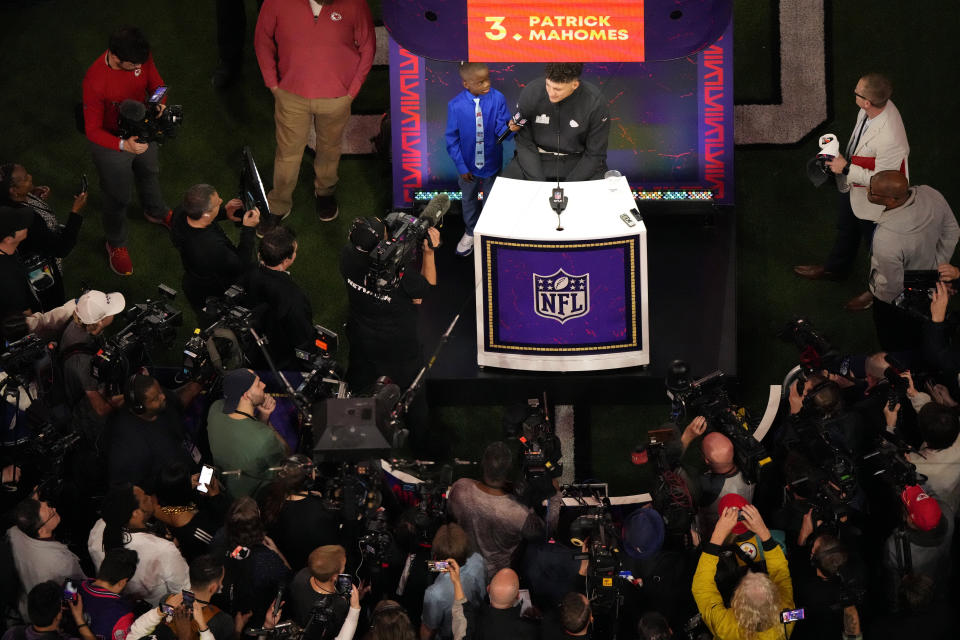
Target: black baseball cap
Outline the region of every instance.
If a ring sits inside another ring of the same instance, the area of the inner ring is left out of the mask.
[[[33,220],[34,216],[32,209],[25,207],[13,207],[5,206],[0,208],[0,239],[12,236],[18,231],[22,229],[28,229]]]
[[[226,373],[223,379],[223,413],[228,414],[236,412],[239,402],[244,394],[252,387],[257,377],[255,373],[247,369],[235,369]]]

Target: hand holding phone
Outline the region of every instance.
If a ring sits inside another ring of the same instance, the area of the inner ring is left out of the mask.
[[[197,491],[204,494],[208,494],[210,489],[210,485],[212,481],[214,471],[213,467],[204,464],[199,476],[197,487]]]
[[[74,580],[67,578],[63,584],[63,601],[66,602],[73,603],[77,601],[78,591],[78,587]]]
[[[182,590],[182,604],[186,609],[192,610],[193,604],[195,601],[195,596],[193,592],[189,590]]]
[[[799,621],[804,619],[805,611],[803,607],[798,609],[790,610],[785,610],[781,612],[781,620],[783,624]]]
[[[427,564],[429,571],[434,572],[450,572],[450,567],[449,562],[437,560],[437,561],[429,560]]]

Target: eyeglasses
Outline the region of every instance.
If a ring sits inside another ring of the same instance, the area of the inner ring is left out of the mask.
[[[870,100],[866,97],[856,92],[855,91],[855,96],[859,98],[864,100],[868,101]]]

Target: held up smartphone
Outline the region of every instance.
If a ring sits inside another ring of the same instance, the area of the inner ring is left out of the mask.
[[[193,592],[188,590],[182,590],[182,604],[188,608],[192,608],[195,601],[195,596]]]
[[[153,93],[147,101],[152,104],[157,104],[162,100],[165,95],[167,91],[167,86],[161,85],[155,89]]]
[[[279,587],[277,591],[276,596],[274,600],[272,606],[274,619],[279,615],[280,609],[283,599],[284,592],[283,587]]]
[[[197,488],[198,492],[205,494],[209,493],[210,484],[212,480],[214,471],[213,467],[204,464],[199,476]]]
[[[450,572],[449,562],[445,561],[433,561],[431,560],[426,562],[430,572]]]
[[[71,578],[66,578],[63,584],[63,602],[77,602],[78,586]]]
[[[339,574],[336,580],[336,585],[335,589],[338,594],[342,596],[350,596],[353,588],[353,584],[351,576],[348,574]]]
[[[805,619],[804,618],[804,614],[805,610],[802,608],[791,610],[785,610],[781,612],[781,621],[785,624]]]
[[[529,590],[527,589],[519,589],[518,592],[518,599],[522,602],[521,611],[521,617],[532,607],[532,602]]]
[[[89,185],[87,176],[84,172],[81,174],[79,190],[76,195],[79,195],[88,192],[88,187]]]

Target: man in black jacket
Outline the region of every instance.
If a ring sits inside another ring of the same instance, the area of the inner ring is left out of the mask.
[[[595,85],[579,80],[584,66],[580,63],[548,63],[545,67],[545,79],[530,82],[521,92],[516,110],[528,122],[521,128],[511,120],[510,129],[516,132],[516,155],[513,162],[505,169],[502,175],[512,179],[582,181],[602,178],[606,170],[606,156],[609,139],[610,122],[607,102]]]
[[[216,222],[225,219],[237,222],[241,220],[237,214],[243,207],[242,201],[236,198],[225,203],[215,188],[208,184],[198,184],[188,188],[181,205],[174,211],[171,232],[171,238],[181,257],[184,269],[183,290],[192,307],[199,313],[205,305],[207,297],[222,295],[229,287],[238,282],[245,272],[254,265],[255,230],[259,220],[259,211],[256,207],[243,214],[239,243],[235,246]]]
[[[20,164],[10,163],[0,166],[0,205],[26,208],[34,213],[27,237],[18,248],[18,253],[25,265],[28,276],[40,303],[40,308],[34,311],[48,311],[63,304],[66,298],[60,259],[66,257],[76,245],[83,219],[80,213],[86,203],[87,195],[85,191],[75,195],[66,226],[59,224],[55,213],[48,201],[50,188],[46,186],[35,186],[32,175]]]
[[[255,315],[255,322],[268,341],[267,349],[277,369],[297,369],[295,349],[311,340],[314,335],[312,306],[304,291],[294,282],[288,270],[296,259],[298,246],[294,232],[287,227],[276,227],[265,234],[261,241],[259,249],[260,264],[248,274],[246,291],[250,305]],[[247,354],[257,361],[256,354]]]

